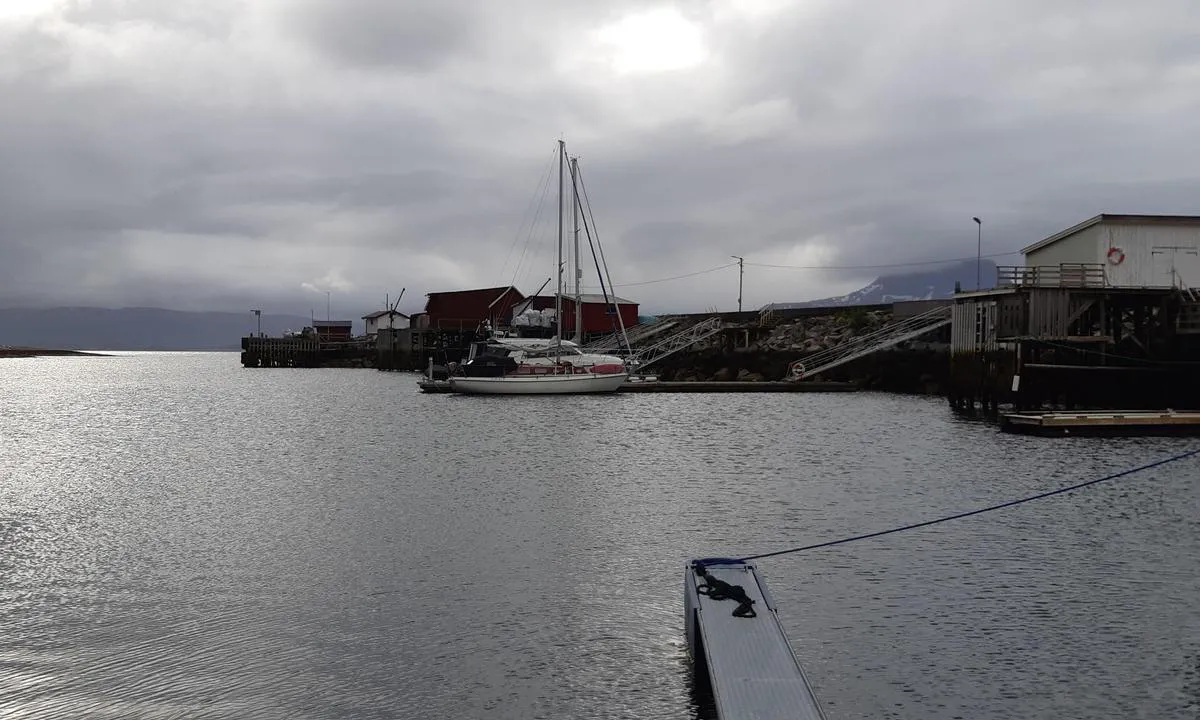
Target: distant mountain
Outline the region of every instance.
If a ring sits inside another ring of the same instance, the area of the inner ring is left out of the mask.
[[[972,260],[946,266],[936,269],[879,276],[867,286],[846,295],[801,302],[774,303],[770,306],[777,309],[884,304],[897,301],[943,299],[952,297],[958,282],[964,290],[973,290],[976,285],[976,261]],[[983,288],[994,287],[997,276],[997,268],[994,262],[985,259],[979,262]]]
[[[257,320],[252,313],[190,312],[153,308],[131,308],[111,309],[87,307],[61,307],[45,309],[0,309],[0,345],[64,349],[120,350],[232,350],[240,348],[240,338],[257,331]],[[287,329],[299,330],[310,323],[310,317],[264,314],[261,319],[262,332],[277,336]],[[355,325],[361,330],[361,320],[355,318]]]

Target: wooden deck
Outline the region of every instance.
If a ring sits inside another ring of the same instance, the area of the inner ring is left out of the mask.
[[[1169,434],[1200,434],[1200,412],[1152,411],[1090,411],[1084,412],[1005,413],[1000,416],[1002,429],[1011,432],[1045,435],[1146,435]]]

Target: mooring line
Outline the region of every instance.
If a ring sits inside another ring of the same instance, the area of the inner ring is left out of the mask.
[[[904,526],[810,545],[743,557],[737,560],[741,562],[824,548],[920,528],[1002,509],[1109,481],[1188,458],[1200,454],[1200,447],[1174,456],[1100,478],[1014,500],[991,506]]]

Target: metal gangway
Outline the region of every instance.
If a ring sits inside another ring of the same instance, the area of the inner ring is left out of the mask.
[[[662,334],[679,323],[675,320],[662,320],[638,325],[627,329],[626,334],[630,345],[642,342],[656,335]],[[609,353],[621,350],[624,343],[624,338],[620,332],[614,332],[590,343],[583,347],[584,352],[597,353]]]
[[[708,338],[720,332],[725,325],[719,316],[714,316],[688,327],[646,347],[636,349],[630,359],[630,363],[639,371],[643,371],[646,367]]]
[[[754,565],[741,560],[726,558],[708,558],[688,562],[684,580],[684,615],[687,647],[697,679],[706,679],[711,691],[718,720],[827,720],[787,636],[776,605],[764,580]]]
[[[950,324],[952,311],[951,306],[942,306],[885,326],[875,331],[851,339],[836,346],[800,359],[803,378],[810,378],[828,370],[876,352],[915,338]]]

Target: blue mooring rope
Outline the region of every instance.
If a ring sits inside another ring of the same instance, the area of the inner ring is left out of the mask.
[[[1200,447],[1193,450],[1104,477],[1007,502],[983,508],[900,527],[799,547],[743,557],[737,560],[741,562],[829,547],[924,527],[993,511],[1071,491],[1112,480],[1191,457],[1200,454]]]

